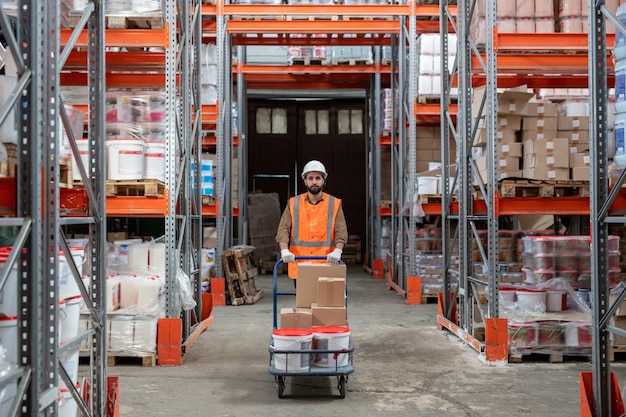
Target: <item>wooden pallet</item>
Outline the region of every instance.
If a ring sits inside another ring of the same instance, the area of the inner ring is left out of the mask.
[[[610,347],[610,359],[611,363],[616,361],[621,362],[626,360],[626,345],[614,345]]]
[[[268,261],[267,260],[265,261],[261,261],[260,272],[260,273],[264,275],[268,274],[273,275],[274,267],[275,267],[276,261],[272,260]],[[286,269],[285,265],[281,263],[278,268],[277,271],[277,275],[283,274],[284,273]]]
[[[396,18],[393,16],[359,16],[343,15],[341,20],[354,21],[364,21],[383,20],[393,20]]]
[[[322,58],[308,57],[304,57],[302,58],[290,58],[291,65],[327,65],[327,60]]]
[[[589,183],[585,181],[547,181],[523,179],[506,179],[500,181],[499,188],[500,196],[505,198],[516,197],[589,197]]]
[[[311,16],[297,16],[289,15],[288,17],[287,15],[285,20],[289,21],[296,20],[301,21],[299,20],[316,21],[326,21],[331,20],[333,21],[340,20],[340,16],[336,15],[324,16],[317,15]]]
[[[591,347],[549,346],[544,347],[539,346],[526,348],[520,347],[509,347],[509,363],[538,362],[562,363],[567,360],[576,361],[589,361],[591,356]]]
[[[134,364],[139,365],[139,364],[144,367],[156,366],[157,358],[156,353],[147,353],[149,352],[141,353],[109,352],[107,355],[107,365],[111,367],[118,365],[130,365]]]
[[[368,58],[333,58],[332,61],[332,65],[345,65],[349,66],[364,65],[371,65],[373,64],[373,60]]]
[[[437,204],[442,202],[442,195],[438,194],[431,194],[433,195],[425,194],[420,194],[419,197],[419,202],[422,204]]]
[[[108,29],[158,29],[162,30],[164,27],[164,18],[161,9],[149,12],[123,15],[124,14],[105,14],[105,27]],[[82,15],[82,11],[73,10],[69,14],[69,24],[71,28],[75,28],[79,21]]]
[[[106,196],[163,196],[165,192],[165,186],[164,182],[157,180],[107,180],[106,187]]]
[[[258,269],[253,263],[254,247],[250,246],[236,246],[225,250],[222,254],[222,259],[226,281],[226,288],[231,305],[254,304],[262,297],[262,291],[256,287],[255,278],[258,274]]]

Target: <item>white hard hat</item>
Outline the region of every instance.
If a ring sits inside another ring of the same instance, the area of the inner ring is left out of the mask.
[[[323,178],[326,179],[327,175],[327,173],[324,165],[320,162],[316,160],[310,160],[304,167],[301,175],[304,180],[306,178],[306,174],[310,172],[318,172],[322,173]]]

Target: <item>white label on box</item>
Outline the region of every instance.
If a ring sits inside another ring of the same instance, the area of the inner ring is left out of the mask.
[[[583,158],[583,162],[588,165],[589,163],[590,165],[590,157],[589,155],[585,155]]]
[[[508,121],[506,117],[502,117],[501,119],[500,117],[500,125],[504,127],[506,127],[508,125]]]
[[[547,142],[546,143],[546,149],[553,150],[554,148],[554,143],[553,141],[549,141]]]
[[[503,146],[502,144],[501,151],[504,152],[508,153],[509,151],[509,146],[508,144],[504,144]]]
[[[570,147],[570,153],[578,153],[578,151],[577,147],[573,146],[575,147]]]
[[[572,133],[571,138],[571,139],[573,142],[577,142],[579,139],[579,133],[575,132],[576,133]]]
[[[548,173],[548,178],[555,178],[556,176],[556,172],[553,170],[549,170]]]
[[[539,118],[537,121],[537,126],[539,127],[543,127],[545,124],[545,120],[543,118]]]
[[[546,164],[549,165],[553,165],[554,163],[554,158],[553,156],[550,156],[546,157]]]
[[[576,128],[580,127],[580,122],[576,117],[573,121],[572,126]]]
[[[517,103],[513,102],[509,104],[509,112],[516,112],[516,104]]]
[[[545,112],[545,106],[543,104],[539,104],[541,105],[538,105],[537,109],[537,113],[540,114],[546,113]]]
[[[502,167],[506,167],[506,160],[504,159],[500,159],[499,162],[499,166]]]
[[[503,137],[503,133],[502,131],[498,131],[497,134],[497,139],[502,139]]]

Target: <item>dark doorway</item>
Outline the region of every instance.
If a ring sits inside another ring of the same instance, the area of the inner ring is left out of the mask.
[[[249,100],[248,111],[248,183],[251,191],[274,192],[279,194],[281,209],[285,207],[289,197],[304,191],[300,174],[303,166],[311,159],[318,159],[324,164],[328,172],[326,192],[342,199],[349,235],[358,235],[364,240],[366,229],[366,200],[367,170],[366,166],[367,128],[365,100],[332,100],[304,101],[292,100]]]

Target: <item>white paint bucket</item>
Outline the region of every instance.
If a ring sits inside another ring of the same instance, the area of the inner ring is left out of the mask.
[[[508,344],[512,347],[533,347],[538,345],[538,327],[536,322],[509,322],[508,327]]]
[[[106,141],[107,151],[107,167],[108,179],[115,180],[137,180],[142,179],[143,175],[144,151],[144,142],[141,140],[118,138],[120,139],[109,139]]]
[[[418,194],[423,195],[431,195],[438,194],[438,185],[440,177],[432,176],[425,176],[423,177],[418,177],[417,182],[418,180]]]
[[[561,311],[567,309],[567,292],[564,290],[548,290],[546,296],[546,311]]]
[[[165,143],[161,142],[145,142],[144,147],[144,167],[143,179],[156,179],[165,182]]]
[[[541,310],[545,311],[546,305],[546,298],[547,294],[545,290],[531,289],[520,289],[516,291],[517,302],[522,305],[530,309],[535,310]]]
[[[310,350],[312,342],[313,336],[311,329],[294,328],[282,328],[273,331],[273,346],[278,351],[288,351],[293,353],[274,353],[273,356],[274,365],[276,369],[291,372],[300,372],[307,371],[310,367],[310,353],[295,353],[298,351],[305,351]]]
[[[592,340],[592,336],[591,334],[592,330],[590,324],[587,322],[567,322],[562,324],[564,329],[565,343],[566,346],[591,346]]]
[[[349,353],[336,353],[342,351],[349,349],[350,331],[349,327],[339,326],[323,326],[314,329],[313,338],[313,350],[327,350],[338,351],[333,353],[314,353],[312,360],[313,365],[321,367],[342,367],[348,365]]]
[[[79,329],[80,312],[82,301],[82,296],[77,296],[65,300],[65,308],[60,311],[61,323],[60,343],[63,344],[77,336]]]
[[[16,315],[11,317],[0,317],[0,344],[6,351],[8,361],[14,364],[18,364],[18,320]]]
[[[89,146],[89,139],[76,139],[76,142],[80,156],[80,159],[87,174],[89,176],[90,169]],[[72,152],[72,159],[71,157],[72,165],[72,179],[76,181],[82,181],[82,177],[80,176],[80,172],[77,166],[76,158]]]
[[[512,303],[516,301],[516,289],[512,288],[502,288],[498,290],[499,297],[499,301],[502,302]]]
[[[80,289],[71,271],[69,264],[64,253],[60,252],[58,256],[59,261],[58,266],[59,294],[59,300],[75,297],[81,295]],[[82,276],[82,268],[84,261],[84,248],[70,248],[70,250],[72,257],[80,275]]]
[[[0,315],[7,317],[16,317],[18,312],[18,289],[17,264],[13,264],[7,280],[0,291]],[[0,254],[0,264],[4,265],[8,257],[8,253],[6,254]]]
[[[62,364],[71,380],[74,384],[78,377],[79,357],[79,346],[75,347],[59,354],[59,362]],[[59,375],[58,382],[59,388],[66,388],[66,385],[61,377]]]
[[[59,417],[76,417],[78,409],[78,404],[73,398],[70,391],[68,387],[63,387],[59,389]],[[80,385],[77,381],[76,388],[80,394]]]

